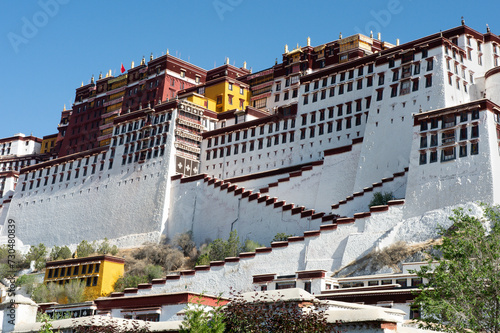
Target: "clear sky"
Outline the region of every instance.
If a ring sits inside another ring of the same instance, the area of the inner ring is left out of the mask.
[[[40,137],[57,132],[57,126],[64,103],[70,109],[73,102],[75,90],[82,82],[89,83],[92,75],[97,76],[110,70],[117,76],[122,62],[128,70],[133,60],[137,65],[144,55],[148,61],[151,53],[156,57],[165,53],[168,48],[170,53],[208,70],[222,64],[226,56],[232,64],[241,67],[244,61],[255,72],[272,66],[276,58],[280,60],[286,43],[292,50],[297,44],[304,46],[309,35],[313,46],[336,40],[341,32],[344,37],[358,33],[382,32],[382,40],[395,44],[398,37],[402,43],[460,25],[460,18],[464,15],[467,26],[484,33],[488,23],[493,33],[500,34],[500,0],[483,1],[373,0],[369,1],[337,0],[147,0],[136,1],[122,0],[41,0],[37,1],[3,0],[0,4],[0,59],[4,73],[0,83],[0,139],[20,132]]]

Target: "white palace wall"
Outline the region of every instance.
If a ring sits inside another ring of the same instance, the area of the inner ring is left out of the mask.
[[[172,182],[171,207],[167,225],[166,233],[170,238],[179,233],[191,231],[195,242],[200,245],[206,241],[221,238],[226,239],[232,230],[236,230],[241,240],[249,239],[268,245],[277,233],[282,232],[287,234],[298,235],[305,231],[318,228],[321,222],[320,218],[313,219],[312,214],[303,214],[304,208],[292,208],[290,204],[285,208],[286,203],[259,193],[252,193],[229,183],[205,177],[201,179],[183,183],[182,179]]]
[[[93,241],[107,238],[113,240],[120,247],[138,246],[146,241],[158,241],[166,218],[164,209],[168,199],[170,178],[172,174],[171,162],[168,157],[174,156],[169,152],[163,157],[153,158],[142,164],[121,167],[115,164],[115,168],[109,169],[106,162],[103,171],[98,171],[93,175],[42,187],[38,189],[24,192],[16,191],[8,212],[8,218],[16,221],[16,235],[24,244],[37,244],[42,242],[48,246],[76,244],[83,240]]]

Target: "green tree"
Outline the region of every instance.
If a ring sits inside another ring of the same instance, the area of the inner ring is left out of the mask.
[[[394,199],[393,193],[391,192],[385,192],[383,193],[379,192],[375,192],[372,199],[369,204],[368,207],[383,205],[387,205],[387,204],[389,201]]]
[[[111,246],[108,239],[106,238],[103,239],[105,240],[101,243],[97,249],[97,253],[104,255],[107,254],[116,255],[118,252],[118,247],[115,245]]]
[[[50,260],[61,260],[71,258],[72,254],[71,250],[66,246],[61,247],[57,246],[54,246],[51,251],[49,257]]]
[[[421,267],[417,274],[425,280],[421,292],[415,300],[415,304],[420,307],[421,313],[420,323],[422,327],[451,332],[493,332],[498,333],[500,329],[500,211],[498,206],[494,207],[483,205],[484,212],[482,217],[469,216],[463,209],[457,209],[450,218],[453,223],[452,227],[447,230],[439,227],[439,233],[442,237],[442,244],[436,246],[437,251],[431,252],[432,257],[428,265]]]
[[[76,253],[77,257],[87,257],[95,253],[96,253],[96,251],[95,242],[89,243],[88,241],[84,240],[82,240],[80,244],[77,246]]]
[[[29,250],[28,254],[26,256],[26,260],[29,264],[32,261],[36,262],[35,263],[35,269],[40,270],[44,268],[45,268],[47,253],[48,255],[48,250],[44,244],[41,243],[37,246],[32,245]]]

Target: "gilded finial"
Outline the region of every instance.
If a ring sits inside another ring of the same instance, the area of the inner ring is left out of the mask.
[[[95,81],[93,73],[91,79],[91,84],[94,84]]]
[[[135,64],[133,60],[131,63],[131,69],[135,67]]]
[[[297,45],[296,49],[299,49],[299,43],[297,43]]]
[[[247,63],[248,62],[244,61],[243,66],[244,69],[246,69]]]
[[[339,39],[342,39],[342,33],[340,31],[339,35]]]
[[[66,111],[66,107],[64,103],[63,110],[64,111]]]
[[[169,49],[167,48],[166,54],[169,55]]]
[[[229,57],[226,57],[226,59],[225,64],[229,64]]]
[[[145,65],[145,58],[144,55],[141,61],[141,65]]]
[[[153,54],[151,51],[150,60],[150,61],[153,60]]]
[[[373,38],[373,31],[370,31],[370,38]]]
[[[279,64],[278,63],[278,61],[276,57],[275,59],[275,65]]]
[[[307,37],[307,46],[311,46],[311,41],[310,37]]]
[[[85,86],[84,85],[83,81],[82,80],[81,87]]]
[[[102,79],[102,70],[99,75],[99,80]]]
[[[288,53],[289,52],[288,47],[287,43],[286,45],[285,43],[285,53]]]

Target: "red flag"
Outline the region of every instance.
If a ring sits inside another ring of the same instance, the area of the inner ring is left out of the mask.
[[[121,73],[124,73],[126,70],[122,62],[121,67]]]

